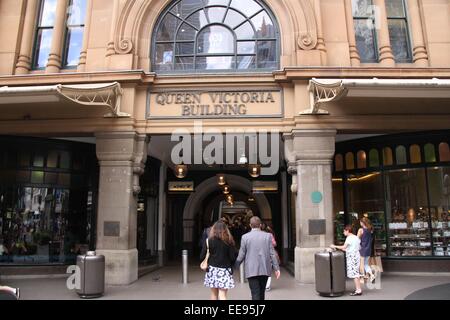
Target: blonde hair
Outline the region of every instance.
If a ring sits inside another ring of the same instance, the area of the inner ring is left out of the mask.
[[[373,226],[371,222],[367,217],[363,217],[361,220],[361,221],[364,225],[369,231],[373,231]]]

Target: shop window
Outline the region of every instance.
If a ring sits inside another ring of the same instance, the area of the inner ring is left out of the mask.
[[[339,172],[342,171],[343,171],[344,167],[343,160],[343,156],[341,154],[337,154],[335,157],[335,171]]]
[[[370,167],[379,167],[380,165],[379,153],[377,149],[371,149],[369,153],[369,163]]]
[[[44,155],[41,153],[35,153],[33,159],[33,166],[36,167],[44,167]]]
[[[450,167],[437,167],[428,169],[428,181],[430,198],[433,244],[433,254],[436,256],[450,256]]]
[[[364,151],[359,151],[357,154],[357,165],[358,169],[363,169],[367,168],[367,159],[366,152]]]
[[[393,164],[393,156],[392,149],[389,147],[385,147],[383,150],[383,165],[386,166],[392,166]]]
[[[56,184],[57,182],[58,174],[56,173],[47,173],[49,172],[45,173],[45,184]]]
[[[19,153],[19,167],[30,167],[30,161],[31,157],[29,152],[24,151]]]
[[[352,3],[353,20],[355,31],[356,45],[360,56],[361,62],[378,62],[378,49],[376,41],[376,33],[374,8],[372,0],[353,0]]]
[[[57,168],[58,166],[58,152],[54,151],[50,151],[48,154],[47,159],[47,167],[50,168]]]
[[[31,175],[31,183],[39,184],[43,184],[44,182],[44,172],[40,171],[33,171]]]
[[[70,153],[66,151],[62,151],[61,153],[60,151],[60,168],[63,169],[70,169]]]
[[[420,147],[419,145],[412,145],[410,148],[410,155],[411,163],[413,164],[417,164],[422,162],[421,156],[421,152]]]
[[[374,227],[375,233],[375,249],[377,254],[384,256],[386,255],[386,247],[385,209],[383,182],[381,172],[373,172],[371,173],[349,175],[347,180],[348,217],[347,222],[352,224],[356,231],[359,227],[359,222],[364,216],[370,219]]]
[[[346,170],[351,170],[355,169],[355,165],[354,154],[351,152],[350,152],[346,154]]]
[[[342,244],[345,242],[345,235],[344,237],[343,232],[345,225],[344,199],[343,186],[343,180],[341,176],[337,176],[332,179],[333,197],[333,211],[334,235],[335,243]]]
[[[405,0],[385,0],[390,42],[392,50],[396,62],[404,63],[407,62],[412,62],[412,56],[410,46],[410,40],[407,16],[405,2]]]
[[[34,52],[33,55],[33,69],[42,69],[46,67],[51,48],[52,37],[53,33],[54,26],[57,0],[41,0],[36,31]]]
[[[269,9],[259,0],[240,1],[232,0],[205,1],[201,0],[180,0],[175,2],[165,10],[156,26],[153,41],[154,49],[152,59],[153,69],[158,72],[177,72],[189,70],[272,70],[278,68],[279,62],[279,45],[277,24]]]
[[[30,171],[17,171],[17,175],[16,176],[17,182],[22,183],[29,183],[30,181]]]
[[[428,163],[432,163],[436,162],[436,155],[435,148],[433,144],[426,144],[424,148],[425,157],[425,161]]]
[[[425,173],[425,169],[404,169],[402,170],[389,171],[385,173],[387,214],[389,226],[390,256],[398,257],[413,256],[432,256],[430,232],[428,202]]]
[[[406,165],[407,163],[407,155],[406,148],[403,146],[398,146],[396,149],[396,164],[399,165]]]
[[[449,162],[450,160],[450,149],[448,143],[442,143],[439,145],[439,149],[440,161],[443,162]]]
[[[77,66],[79,62],[80,53],[82,49],[84,29],[85,27],[86,3],[87,0],[70,0],[67,12],[67,19],[65,37],[65,43],[63,59],[63,68],[73,68]]]
[[[58,176],[58,180],[57,184],[61,186],[68,187],[70,186],[71,182],[71,175],[69,174],[59,174]]]

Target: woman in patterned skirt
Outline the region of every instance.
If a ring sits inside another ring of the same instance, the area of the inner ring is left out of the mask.
[[[226,300],[227,296],[228,290],[235,287],[233,276],[233,266],[236,260],[238,253],[236,249],[234,240],[225,222],[219,221],[211,228],[209,237],[204,243],[200,258],[201,262],[205,259],[208,247],[210,254],[208,261],[208,268],[206,272],[204,283],[205,286],[211,289],[211,300]]]
[[[343,246],[331,245],[331,248],[338,249],[346,252],[347,277],[354,280],[356,290],[349,295],[353,296],[361,296],[362,292],[361,285],[359,280],[360,276],[360,245],[361,241],[358,236],[354,235],[352,232],[352,225],[347,225],[344,229],[344,235],[346,236],[346,240]]]

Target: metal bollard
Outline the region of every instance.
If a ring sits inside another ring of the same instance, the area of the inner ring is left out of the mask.
[[[243,284],[246,282],[245,275],[245,268],[244,263],[243,261],[240,265],[240,283]]]
[[[188,284],[188,250],[183,250],[182,253],[182,280],[183,284]]]

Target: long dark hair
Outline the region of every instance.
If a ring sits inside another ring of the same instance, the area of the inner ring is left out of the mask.
[[[218,239],[223,241],[227,244],[234,247],[235,243],[233,237],[230,232],[228,227],[224,222],[220,221],[217,221],[213,226],[210,231],[209,238],[212,239]]]

